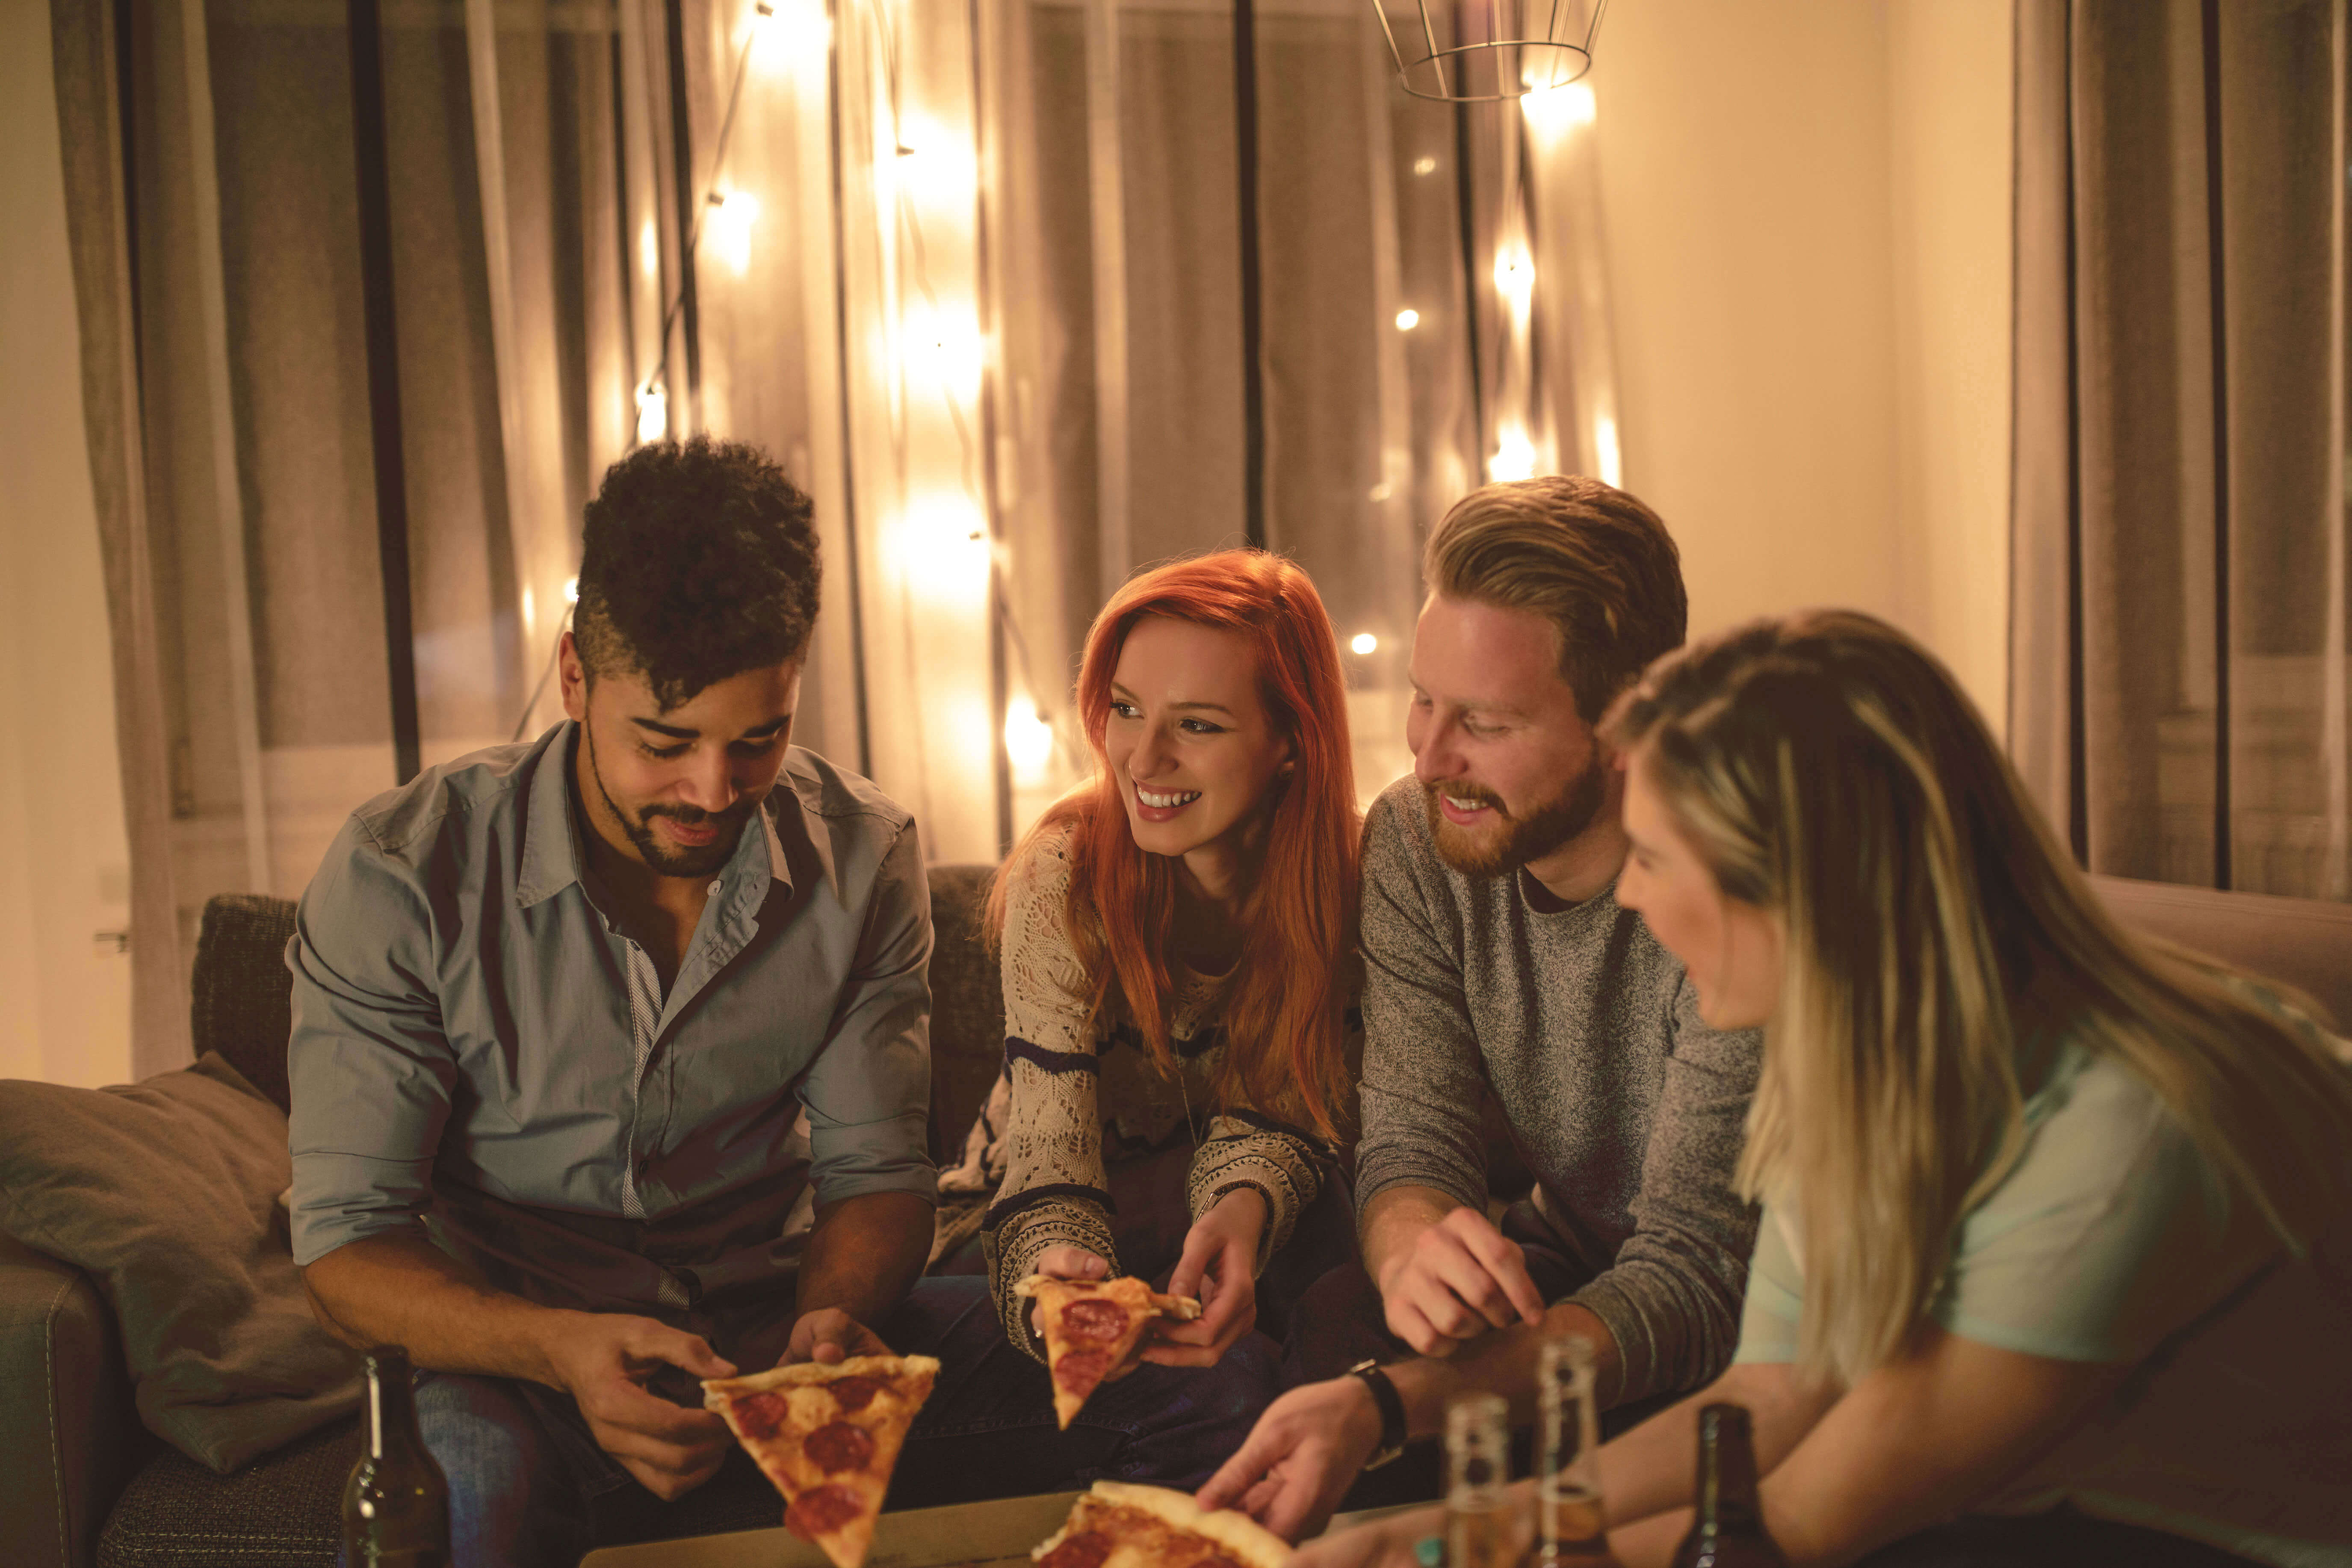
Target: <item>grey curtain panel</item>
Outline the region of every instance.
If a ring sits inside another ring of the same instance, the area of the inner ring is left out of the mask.
[[[117,90],[114,6],[51,0],[51,27],[69,241],[79,324],[84,405],[110,626],[118,742],[131,873],[132,1076],[140,1079],[190,1060],[187,973],[170,845],[173,803],[142,426],[138,413],[139,371]]]
[[[2021,0],[2017,10],[2016,355],[2011,740],[2027,781],[2091,870],[2123,876],[2335,900],[2352,898],[2347,722],[2347,19],[2346,0]]]
[[[188,956],[204,901],[222,891],[298,895],[349,810],[396,781],[374,405],[354,113],[352,7],[199,0],[126,6],[52,0],[54,47],[89,434],[104,544],[133,889],[134,1069],[141,1077],[188,1060]],[[378,52],[389,136],[381,154],[394,216],[380,261],[391,277],[411,637],[406,639],[426,764],[549,723],[556,708],[541,679],[563,621],[581,508],[597,473],[625,447],[635,420],[631,387],[657,354],[665,254],[657,241],[651,75],[636,57],[644,34],[660,38],[660,10],[608,7],[475,5],[388,7]],[[624,100],[646,147],[639,168],[625,168],[615,148]]]

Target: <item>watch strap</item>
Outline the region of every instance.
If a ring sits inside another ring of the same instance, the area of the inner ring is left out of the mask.
[[[1347,1374],[1360,1379],[1370,1392],[1381,1418],[1380,1446],[1366,1466],[1367,1469],[1378,1468],[1395,1458],[1402,1450],[1407,1436],[1406,1414],[1402,1397],[1391,1380],[1376,1361],[1367,1359],[1348,1369]]]

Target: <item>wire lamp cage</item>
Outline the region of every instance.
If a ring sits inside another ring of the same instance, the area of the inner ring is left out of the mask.
[[[1386,37],[1400,84],[1407,93],[1421,99],[1456,103],[1507,100],[1574,82],[1588,73],[1606,0],[1370,0]]]

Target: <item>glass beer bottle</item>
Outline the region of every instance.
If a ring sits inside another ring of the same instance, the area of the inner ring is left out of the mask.
[[[416,1416],[410,1363],[404,1347],[380,1344],[366,1354],[367,1399],[364,1431],[365,1450],[351,1473],[343,1498],[343,1563],[346,1568],[446,1568],[452,1558],[445,1473],[424,1445]]]
[[[1674,1568],[1786,1568],[1786,1560],[1766,1531],[1762,1522],[1748,1411],[1738,1405],[1721,1403],[1704,1406],[1699,1415],[1696,1518],[1674,1559]]]
[[[1596,1455],[1599,1439],[1592,1345],[1583,1335],[1570,1335],[1548,1340],[1540,1348],[1538,1389],[1539,1419],[1537,1482],[1537,1552],[1534,1568],[1573,1568],[1574,1564],[1606,1561],[1608,1552]]]
[[[1446,1409],[1447,1485],[1444,1568],[1516,1568],[1517,1559],[1505,1495],[1508,1473],[1508,1430],[1507,1404],[1498,1394],[1480,1394],[1456,1396]]]

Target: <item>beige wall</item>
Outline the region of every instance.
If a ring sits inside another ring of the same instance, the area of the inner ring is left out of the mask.
[[[1695,634],[1798,605],[1843,603],[1886,616],[1927,641],[1955,669],[1998,727],[2006,679],[2011,6],[2007,0],[1811,0],[1792,6],[1733,0],[1643,0],[1610,9],[1594,73],[1626,483],[1664,515],[1684,547]]]
[[[5,439],[6,480],[0,501],[0,1075],[94,1086],[129,1078],[129,961],[93,935],[128,926],[128,858],[121,802],[107,622],[82,418],[76,323],[67,246],[47,5],[33,0],[0,3],[0,205],[9,239],[0,249],[0,337],[8,370],[0,379],[0,439]]]

